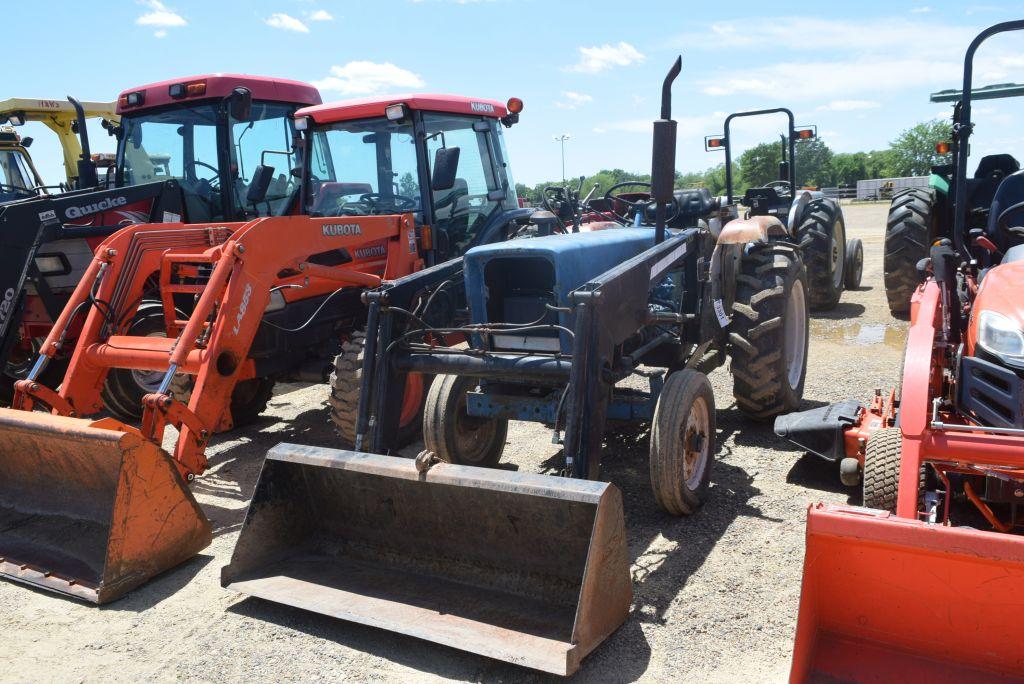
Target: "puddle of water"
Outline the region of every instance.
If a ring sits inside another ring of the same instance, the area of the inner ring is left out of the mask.
[[[831,328],[812,324],[811,336],[813,340],[821,340],[844,346],[872,346],[881,344],[891,348],[902,350],[905,344],[906,336],[906,330],[901,327],[895,327],[884,324],[852,324]]]

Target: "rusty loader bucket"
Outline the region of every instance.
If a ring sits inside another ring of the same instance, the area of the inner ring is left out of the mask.
[[[954,682],[1019,681],[1024,675],[1024,538],[1014,535],[937,525],[897,517],[885,512],[854,507],[819,505],[809,509],[803,582],[791,677],[794,682],[860,682],[905,681]]]
[[[412,636],[562,676],[575,672],[581,660],[627,619],[632,593],[621,496],[616,487],[603,483],[440,463],[421,474],[410,459],[282,444],[268,454],[230,564],[222,570],[222,584],[241,593]]]
[[[127,427],[113,420],[90,421],[34,412],[0,409],[0,576],[98,604],[114,600],[153,577],[195,555],[211,542],[211,527],[173,463],[164,452]]]

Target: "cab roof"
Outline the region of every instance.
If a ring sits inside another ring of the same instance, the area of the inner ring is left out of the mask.
[[[75,110],[69,101],[62,99],[11,98],[0,102],[0,122],[4,121],[10,114],[24,114],[27,121],[38,121],[52,118],[69,120],[74,119],[76,115]],[[115,102],[101,102],[81,101],[87,118],[99,117],[113,118],[115,114]]]
[[[386,106],[403,103],[413,110],[465,114],[498,118],[505,117],[508,113],[505,105],[497,101],[493,100],[441,94],[424,94],[420,93],[391,95],[334,102],[304,108],[296,112],[296,116],[309,116],[318,124],[324,124],[368,118],[384,116]]]
[[[277,78],[242,74],[218,73],[177,78],[127,89],[121,92],[118,98],[117,112],[138,111],[170,104],[190,101],[222,98],[228,95],[237,87],[241,86],[249,89],[254,100],[262,100],[283,102],[301,105],[315,105],[323,102],[315,86],[302,82]],[[168,89],[174,84],[194,84],[199,82],[205,83],[205,90],[202,94],[177,98],[172,98]],[[130,93],[144,92],[143,102],[136,106],[125,106],[123,98]]]

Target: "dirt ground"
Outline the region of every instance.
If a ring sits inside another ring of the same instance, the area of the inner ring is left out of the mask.
[[[216,532],[214,542],[203,554],[102,610],[8,582],[0,582],[0,668],[6,681],[192,680],[215,681],[482,681],[527,682],[547,679],[533,672],[425,642],[238,595],[220,588],[219,572],[229,559],[265,451],[280,441],[327,446],[337,444],[328,421],[324,387],[280,386],[266,418],[247,429],[221,436],[210,451],[212,468],[193,487]],[[711,374],[718,408],[719,448],[707,504],[693,517],[676,519],[657,510],[648,485],[646,432],[608,437],[603,475],[623,490],[635,595],[631,619],[585,661],[575,680],[581,682],[686,681],[783,681],[787,675],[799,595],[806,507],[816,501],[859,503],[859,493],[840,485],[835,467],[802,453],[773,435],[769,425],[747,421],[732,403],[730,374],[725,367]],[[851,397],[866,400],[874,388],[890,384],[902,350],[905,325],[889,317],[882,286],[882,233],[885,205],[845,206],[848,235],[865,241],[863,288],[846,294],[836,310],[813,316],[805,408]],[[559,449],[550,443],[550,433],[537,425],[512,424],[504,459],[525,472],[549,472],[557,466]]]

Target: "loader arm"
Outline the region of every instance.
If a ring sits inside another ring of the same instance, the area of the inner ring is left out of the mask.
[[[249,352],[274,287],[293,286],[307,296],[354,286],[380,285],[383,280],[410,274],[421,264],[411,216],[362,217],[340,225],[336,220],[301,216],[261,218],[244,224],[133,226],[116,233],[99,248],[92,266],[42,347],[43,357],[52,357],[61,349],[63,332],[80,306],[91,305],[60,391],[45,388],[33,377],[16,385],[15,406],[29,410],[35,402],[47,405],[54,413],[72,416],[92,415],[104,408],[100,392],[112,367],[165,372],[163,390],[144,398],[142,436],[160,445],[166,425],[174,425],[180,433],[173,457],[184,477],[192,478],[206,468],[205,449],[213,433],[231,428],[230,401],[237,382],[254,377]],[[168,338],[136,337],[123,333],[154,275],[159,274]],[[381,241],[387,242],[387,260],[381,274],[365,272],[357,260],[341,267],[327,267],[309,261],[315,255]],[[171,398],[166,388],[178,371],[195,376],[195,385],[187,407]],[[196,304],[187,319],[179,320],[173,296],[192,294]]]

